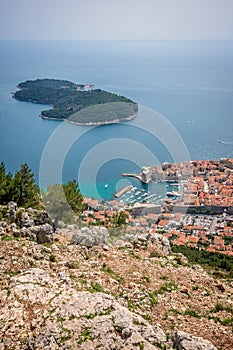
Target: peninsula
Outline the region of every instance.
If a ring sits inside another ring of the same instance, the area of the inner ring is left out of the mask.
[[[16,91],[13,95],[14,98],[20,101],[51,105],[51,109],[41,111],[40,117],[47,119],[58,120],[66,120],[72,123],[82,125],[94,125],[109,124],[134,119],[138,110],[138,105],[133,101],[125,97],[99,89],[97,89],[92,85],[77,84],[66,80],[50,79],[38,79],[36,80],[29,80],[22,82],[17,86],[20,90]]]

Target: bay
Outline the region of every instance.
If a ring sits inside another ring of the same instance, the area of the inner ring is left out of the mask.
[[[45,41],[0,41],[0,124],[1,128],[0,149],[0,160],[5,163],[8,171],[15,172],[22,163],[28,163],[35,174],[36,180],[39,181],[40,162],[47,143],[62,124],[61,122],[43,120],[38,117],[41,110],[49,107],[16,101],[11,96],[18,83],[29,79],[46,78],[68,79],[75,82],[95,84],[95,86],[130,98],[154,112],[155,116],[160,115],[175,128],[186,145],[191,159],[219,159],[223,157],[233,157],[233,41],[190,41]],[[144,128],[145,114],[143,108],[138,117],[139,128],[134,122],[91,128],[76,126],[77,140],[71,145],[64,159],[62,170],[62,180],[78,179],[81,164],[86,159],[86,172],[82,178],[81,188],[85,195],[108,199],[112,198],[112,194],[120,187],[130,182],[141,189],[141,184],[132,178],[124,179],[120,176],[124,172],[138,172],[144,157],[147,166],[152,161],[147,153],[152,152],[158,163],[174,160],[166,145],[158,139],[160,135],[150,134]],[[59,157],[59,147],[54,149],[54,164]],[[160,183],[155,190],[162,195],[165,188]],[[91,167],[97,157],[99,161],[99,168]],[[136,142],[141,147],[140,158],[136,150]],[[62,137],[58,145],[62,150],[63,141]],[[127,154],[125,149],[131,147],[131,153]],[[96,185],[97,193],[93,189],[93,181]],[[109,149],[113,151],[112,160]],[[50,180],[56,182],[56,176]]]

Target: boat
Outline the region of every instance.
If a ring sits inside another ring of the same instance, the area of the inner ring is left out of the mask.
[[[106,185],[103,187],[108,188],[108,184],[104,184]]]
[[[232,142],[228,141],[224,141],[218,140],[218,143],[222,144],[231,145],[233,144]]]

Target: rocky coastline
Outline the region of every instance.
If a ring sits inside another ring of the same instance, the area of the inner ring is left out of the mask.
[[[47,117],[42,114],[40,114],[39,117],[41,117],[43,119],[51,120],[64,121],[68,122],[68,123],[73,125],[90,126],[96,126],[114,124],[119,123],[123,121],[130,121],[135,119],[137,115],[138,114],[134,114],[128,117],[120,119],[115,119],[111,121],[99,122],[89,122],[85,123],[77,122],[70,121],[69,119],[61,118],[55,118]]]

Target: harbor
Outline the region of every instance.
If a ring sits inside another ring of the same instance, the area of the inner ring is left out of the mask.
[[[129,185],[125,187],[120,190],[113,195],[117,198],[120,198],[122,195],[128,191],[129,191],[134,187],[131,185]]]

